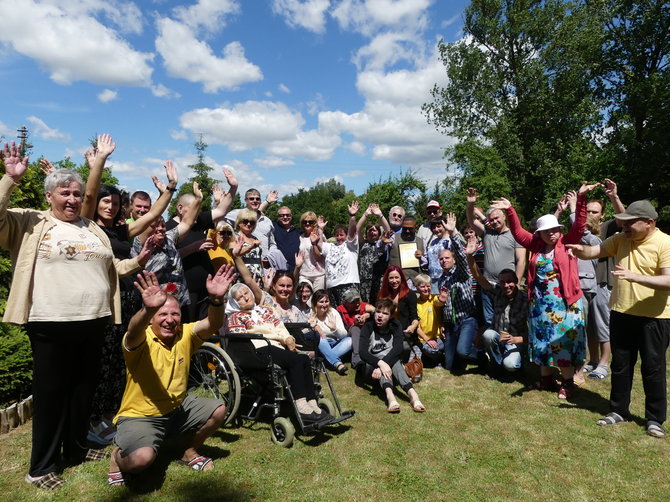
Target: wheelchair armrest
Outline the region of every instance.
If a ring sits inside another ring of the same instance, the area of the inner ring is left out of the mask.
[[[224,335],[222,335],[226,338],[236,340],[259,339],[266,339],[262,336],[264,335],[249,333],[227,333]]]

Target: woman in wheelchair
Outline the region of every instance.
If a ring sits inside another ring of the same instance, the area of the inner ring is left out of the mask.
[[[313,313],[309,319],[310,324],[319,336],[318,349],[327,361],[335,370],[340,375],[347,375],[347,369],[340,357],[352,351],[352,338],[349,336],[339,312],[331,306],[328,292],[324,289],[315,291],[312,298]]]
[[[406,373],[401,360],[403,349],[404,334],[400,323],[392,317],[396,306],[390,298],[382,298],[376,302],[374,316],[362,328],[360,334],[360,356],[365,365],[357,371],[363,371],[366,377],[378,381],[384,391],[389,413],[400,413],[400,406],[394,395],[393,390],[394,380],[407,393],[410,399],[410,405],[415,412],[422,412],[426,410],[413,386],[410,378]]]
[[[227,321],[227,329],[229,333],[249,333],[261,335],[270,341],[269,345],[265,340],[251,339],[257,354],[264,359],[270,354],[273,362],[285,370],[295,399],[295,404],[304,423],[314,423],[333,420],[334,418],[318,406],[310,360],[307,355],[297,353],[295,339],[289,333],[281,320],[275,313],[273,307],[257,304],[263,301],[263,291],[256,287],[253,292],[246,284],[236,284],[231,288],[226,307]],[[238,268],[243,276],[244,266]]]

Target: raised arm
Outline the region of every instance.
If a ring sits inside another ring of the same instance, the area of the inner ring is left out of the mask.
[[[471,235],[468,240],[464,251],[467,257],[467,262],[473,277],[480,285],[483,289],[489,291],[493,290],[493,286],[484,276],[481,272],[474,258],[474,254],[477,250],[478,244],[476,237]]]
[[[220,198],[214,209],[212,209],[212,219],[215,224],[229,212],[233,204],[235,196],[236,196],[238,187],[238,182],[232,170],[224,167],[223,172],[229,186],[228,192],[223,193]]]
[[[373,204],[370,204],[366,210],[363,213],[361,217],[358,221],[356,225],[356,230],[359,238],[359,242],[364,242],[365,237],[363,231],[368,216],[372,214],[372,208],[371,210]]]
[[[96,149],[86,151],[85,156],[90,169],[89,176],[86,183],[86,189],[80,215],[90,219],[94,219],[96,210],[97,200],[102,174],[106,160],[113,152],[115,148],[115,144],[111,136],[112,135],[106,134],[98,135]]]
[[[621,201],[618,196],[618,192],[616,183],[610,179],[605,178],[605,192],[610,201],[613,205],[615,214],[619,214],[625,212],[625,207]]]
[[[203,195],[199,187],[197,182],[193,182],[193,192],[196,199],[188,206],[176,228],[178,229],[178,234],[181,239],[191,228],[195,222],[200,210],[203,197]]]
[[[357,234],[357,226],[356,215],[359,209],[359,203],[356,199],[348,206],[348,211],[350,216],[348,229],[347,240],[353,241]]]
[[[155,176],[151,178],[160,195],[149,211],[138,219],[133,221],[128,224],[128,233],[130,237],[135,237],[143,232],[166,210],[173,195],[176,189],[178,178],[176,169],[171,160],[167,160],[164,166],[168,182],[167,186],[163,183]]]
[[[4,161],[5,173],[0,184],[0,245],[8,249],[16,241],[23,238],[21,227],[13,224],[12,213],[7,211],[11,193],[17,185],[27,169],[29,160],[27,156],[20,158],[21,153],[21,149],[13,140],[10,144],[6,143],[0,153]]]
[[[132,350],[140,346],[145,341],[145,331],[155,313],[161,308],[167,299],[166,286],[161,288],[157,279],[155,273],[144,270],[142,273],[137,275],[137,281],[133,283],[141,296],[143,304],[141,309],[130,319],[128,326],[128,330],[125,336],[125,349]]]
[[[264,295],[262,290],[253,278],[247,266],[241,258],[240,251],[244,243],[244,238],[240,234],[232,252],[237,270],[241,279],[251,290],[254,295],[255,300],[258,305],[262,303]]]
[[[472,227],[479,236],[484,235],[485,231],[485,227],[483,223],[476,217],[475,210],[475,205],[478,199],[476,188],[471,187],[467,189],[466,201],[467,203],[466,214],[468,225]]]
[[[509,228],[514,238],[518,243],[526,248],[530,246],[533,238],[533,234],[529,232],[522,227],[515,210],[512,206],[509,200],[501,197],[500,200],[495,200],[491,203],[491,207],[506,212]]]
[[[206,286],[209,296],[209,303],[208,314],[206,318],[198,321],[194,327],[194,333],[202,339],[207,339],[217,333],[219,329],[223,326],[224,316],[224,298],[237,276],[235,269],[231,264],[224,264],[216,273],[213,277],[209,274],[206,280]]]
[[[271,204],[276,203],[279,199],[279,194],[277,190],[273,190],[268,193],[268,195],[264,201],[263,201],[259,207],[259,211],[263,212],[262,213],[266,211]]]

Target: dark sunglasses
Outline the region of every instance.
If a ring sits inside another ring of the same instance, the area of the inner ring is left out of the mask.
[[[256,220],[243,219],[242,221],[241,219],[241,223],[247,225],[256,225]]]
[[[228,230],[225,230],[221,231],[216,232],[220,235],[228,236],[232,236],[233,232]]]
[[[289,218],[292,217],[292,214],[278,214],[278,217],[282,218],[287,217]]]
[[[398,213],[392,213],[391,215],[392,217],[396,217],[400,218],[404,216],[403,215]]]
[[[259,197],[247,197],[247,200],[252,201],[259,201],[262,199]]]
[[[431,209],[427,209],[427,214],[435,214],[439,212],[439,209],[435,208],[429,208]]]
[[[405,232],[414,232],[417,230],[413,227],[402,227],[402,231]]]
[[[302,223],[302,225],[314,225],[316,222],[316,220],[304,220],[300,223]]]

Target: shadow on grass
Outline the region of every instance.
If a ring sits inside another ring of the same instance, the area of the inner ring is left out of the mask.
[[[238,486],[233,480],[227,478],[223,473],[214,483],[211,478],[205,478],[202,473],[193,471],[192,478],[185,481],[181,481],[170,486],[170,492],[168,497],[171,502],[182,502],[195,501],[199,502],[220,501],[228,501],[241,502],[257,500],[257,495],[245,487]],[[112,489],[116,491],[101,499],[106,502],[124,501],[144,498],[144,494],[158,489],[142,491],[133,484],[128,484],[127,487],[117,487]]]

